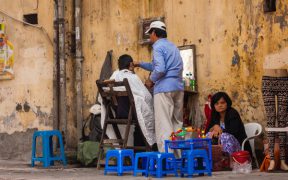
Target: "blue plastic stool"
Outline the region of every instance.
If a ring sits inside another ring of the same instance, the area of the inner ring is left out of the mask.
[[[160,178],[164,175],[171,174],[175,174],[176,177],[178,177],[177,170],[176,162],[175,161],[175,157],[173,153],[155,153],[149,155],[149,164],[148,173],[152,175],[154,175],[158,178]],[[163,160],[167,161],[166,162],[165,164],[166,166],[167,167],[163,167]],[[168,162],[170,162],[169,164],[168,166]]]
[[[195,149],[197,150],[193,150],[188,153],[183,157],[183,161],[187,160],[187,165],[185,166],[186,163],[183,163],[183,165],[181,169],[181,176],[183,177],[185,173],[186,175],[187,173],[188,177],[192,177],[193,175],[194,174],[207,173],[209,177],[210,176],[212,175],[211,160],[209,159],[207,151],[204,149]],[[202,160],[203,161],[198,161],[198,158],[201,158]],[[195,160],[196,158],[197,160],[197,162],[195,162]],[[199,162],[203,163],[201,164],[199,164]]]
[[[43,163],[43,167],[49,167],[50,165],[54,165],[54,161],[62,161],[63,165],[66,166],[67,164],[65,155],[63,142],[62,135],[59,130],[50,130],[46,131],[38,131],[34,132],[33,136],[32,147],[31,166],[34,167],[35,163],[35,161],[39,161]],[[55,136],[58,138],[60,146],[60,156],[54,156],[53,153],[53,136]],[[42,137],[42,157],[36,157],[36,141],[37,137]]]
[[[137,176],[137,173],[141,173],[147,177],[148,177],[149,160],[149,156],[153,154],[157,154],[160,152],[139,152],[141,153],[136,153],[135,157],[134,172],[134,176]],[[140,158],[142,161],[142,166],[138,167],[138,165]]]
[[[133,171],[134,167],[134,153],[132,149],[121,149],[119,150],[108,150],[106,153],[105,167],[104,174],[107,175],[107,172],[117,172],[118,176],[122,176],[124,171]],[[109,159],[113,157],[115,157],[117,160],[117,165],[115,166],[109,166]],[[131,165],[129,166],[125,166],[124,163],[124,159],[125,157],[129,157],[131,160]]]

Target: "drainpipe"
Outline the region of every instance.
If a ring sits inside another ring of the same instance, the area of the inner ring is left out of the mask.
[[[82,46],[81,30],[82,22],[82,0],[75,0],[75,32],[76,52],[76,59],[75,57],[76,65],[76,76],[75,80],[76,80],[75,84],[76,90],[76,108],[77,128],[77,136],[79,142],[82,137],[83,116],[82,111],[82,96],[83,98],[82,91],[83,93],[82,86],[82,61],[83,63]]]
[[[59,101],[59,112],[60,126],[65,139],[67,138],[67,120],[66,91],[66,69],[65,50],[65,21],[64,17],[65,11],[65,0],[58,0],[58,13],[59,33],[59,84],[60,88]]]
[[[58,82],[59,76],[59,48],[58,44],[59,42],[58,15],[58,0],[54,0],[54,26],[53,51],[53,129],[58,130],[59,130],[59,80]]]

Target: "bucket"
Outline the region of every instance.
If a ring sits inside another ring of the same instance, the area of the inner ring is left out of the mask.
[[[247,162],[250,163],[251,161],[250,153],[247,151],[238,151],[236,152],[235,152],[231,154],[233,161],[239,164],[243,164]]]

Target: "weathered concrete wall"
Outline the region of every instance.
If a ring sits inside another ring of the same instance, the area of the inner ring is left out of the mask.
[[[30,129],[34,128],[41,129],[52,129],[52,103],[53,53],[53,47],[46,35],[39,29],[24,25],[1,13],[0,14],[0,22],[6,24],[6,34],[14,46],[15,63],[14,66],[15,80],[0,81],[0,137],[1,141],[0,146],[0,158],[5,158],[28,159],[31,155],[31,142],[32,137]],[[0,0],[1,7],[0,9],[15,18],[23,20],[23,13],[38,13],[38,21],[39,25],[44,27],[48,33],[49,37],[53,38],[53,1],[44,1],[37,4],[37,0],[16,0],[12,2],[3,0]]]
[[[168,30],[168,38],[177,45],[192,44],[196,44],[199,94],[196,98],[199,103],[199,112],[203,112],[202,111],[207,95],[219,91],[226,91],[231,96],[234,106],[239,110],[244,121],[256,121],[265,124],[263,101],[261,93],[261,79],[263,71],[263,61],[265,57],[272,53],[276,53],[287,46],[287,8],[288,0],[277,1],[277,11],[273,13],[263,13],[263,0],[239,0],[231,2],[228,0],[213,0],[197,1],[186,0],[172,1],[168,0],[164,1],[119,1],[96,1],[84,2],[84,53],[85,57],[84,68],[84,90],[85,96],[84,101],[86,111],[95,100],[95,80],[98,76],[107,50],[114,49],[114,67],[117,57],[123,53],[128,53],[132,55],[135,60],[149,60],[150,56],[150,48],[137,44],[138,32],[137,26],[138,18],[147,18],[160,16],[164,15]],[[197,116],[198,125],[204,119],[203,113],[199,113]],[[147,78],[147,73],[141,70],[137,71],[143,79]],[[285,58],[285,53],[279,55]]]
[[[84,70],[83,74],[84,82],[84,103],[86,112],[95,101],[96,93],[97,89],[96,88],[95,81],[99,76],[101,68],[108,50],[113,50],[113,68],[116,69],[116,62],[118,57],[122,54],[126,53],[131,55],[136,61],[143,60],[150,61],[150,52],[148,46],[143,46],[138,44],[138,26],[139,18],[155,17],[160,16],[164,16],[164,6],[162,5],[164,1],[149,1],[145,0],[137,1],[129,1],[119,0],[115,1],[107,0],[99,0],[97,1],[84,1],[83,4],[83,49],[85,58],[84,63]],[[137,72],[143,79],[148,77],[148,73],[141,70]]]
[[[244,121],[255,121],[260,122],[265,126],[264,110],[261,89],[261,79],[263,72],[263,60],[272,53],[280,51],[287,46],[287,37],[288,33],[287,26],[287,18],[288,0],[277,1],[277,12],[263,14],[263,0],[238,0],[232,2],[228,0],[216,1],[218,0],[196,1],[183,0],[179,1],[172,1],[166,0],[165,4],[167,8],[165,13],[167,18],[168,33],[173,37],[170,39],[179,45],[188,44],[196,44],[199,93],[199,99],[200,107],[202,108],[206,98],[209,93],[214,93],[219,90],[228,92],[232,98],[234,106],[239,110]],[[288,60],[284,53],[281,53],[282,58]]]

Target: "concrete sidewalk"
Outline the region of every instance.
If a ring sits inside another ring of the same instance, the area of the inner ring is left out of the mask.
[[[16,161],[0,160],[0,180],[34,180],[43,179],[48,180],[52,179],[77,180],[93,180],[118,180],[123,179],[128,180],[157,179],[150,177],[146,178],[139,175],[138,177],[133,177],[130,172],[121,177],[119,177],[114,174],[108,175],[104,177],[103,170],[96,170],[96,167],[90,168],[79,168],[74,165],[69,165],[64,168],[60,165],[57,165],[47,169],[45,169],[39,166],[33,167],[35,168],[30,167],[30,162]],[[273,180],[288,179],[288,173],[265,173],[255,170],[250,174],[235,174],[230,171],[214,172],[211,177],[207,176],[203,176],[199,177],[195,176],[193,179],[230,180]],[[190,179],[192,178],[182,178],[170,176],[162,179]]]

